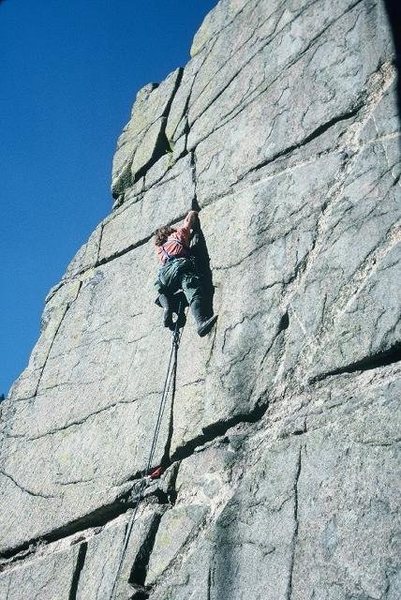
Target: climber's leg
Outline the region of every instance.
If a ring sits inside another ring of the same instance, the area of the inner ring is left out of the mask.
[[[178,328],[180,328],[184,327],[186,323],[186,319],[185,308],[187,304],[185,303],[186,304],[181,304],[179,307],[177,315],[177,324]]]
[[[158,297],[158,301],[160,305],[163,309],[163,325],[168,328],[172,330],[174,326],[172,318],[172,309],[170,303],[169,298],[166,294],[160,293]]]
[[[191,310],[196,322],[198,334],[202,337],[210,331],[217,319],[218,316],[207,314],[205,306],[206,304],[203,290],[202,289],[200,280],[193,267],[183,274],[182,281],[182,288],[189,304],[190,304]]]
[[[198,335],[202,337],[206,335],[211,330],[217,319],[217,315],[213,315],[208,317],[205,312],[205,301],[203,297],[195,296],[191,304],[191,310],[197,325],[197,331]]]
[[[158,295],[156,303],[164,308],[164,312],[163,319],[164,325],[174,331],[176,323],[179,329],[184,326],[186,321],[185,310],[187,303],[185,295],[181,293],[177,293],[181,286],[181,280],[184,274],[192,264],[190,261],[184,258],[180,258],[167,262],[159,271],[158,278],[155,284]],[[177,314],[176,322],[173,319],[173,313]]]
[[[179,329],[185,326],[186,322],[186,317],[185,310],[188,305],[184,292],[180,291],[172,296],[171,303],[173,312],[178,316],[175,323]]]

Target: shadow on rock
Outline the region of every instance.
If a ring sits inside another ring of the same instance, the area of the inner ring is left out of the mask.
[[[206,316],[211,316],[213,313],[213,307],[214,287],[212,279],[212,272],[210,268],[210,259],[205,238],[199,223],[199,221],[194,229],[194,233],[191,242],[191,253],[194,257],[198,274],[201,280],[202,288],[204,292],[205,312]]]
[[[238,574],[239,565],[238,528],[238,518],[239,508],[236,502],[230,502],[224,510],[219,519],[216,527],[214,543],[216,550],[214,557],[212,584],[210,595],[211,600],[232,600],[236,595],[238,584],[236,577]]]
[[[401,5],[400,0],[384,0],[384,2],[388,16],[393,38],[395,50],[395,64],[397,71],[397,95],[398,115],[401,121]]]

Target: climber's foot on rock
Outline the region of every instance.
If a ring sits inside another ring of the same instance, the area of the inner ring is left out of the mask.
[[[206,320],[201,322],[198,326],[197,328],[197,332],[200,337],[203,337],[208,334],[217,320],[218,316],[217,315],[213,315],[213,316]]]

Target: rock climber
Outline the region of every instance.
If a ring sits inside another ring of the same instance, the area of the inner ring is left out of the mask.
[[[155,249],[161,265],[155,285],[159,295],[157,301],[163,308],[163,322],[165,326],[173,330],[175,326],[182,327],[185,323],[185,315],[183,310],[188,302],[196,322],[198,334],[203,337],[210,331],[217,319],[216,315],[206,314],[206,301],[204,291],[201,285],[201,281],[196,271],[195,263],[191,255],[189,244],[192,231],[199,218],[198,213],[191,209],[180,227],[174,228],[168,225],[159,228],[155,231],[154,238]],[[184,307],[182,301],[177,300],[177,293],[182,290],[186,302]],[[177,321],[173,324],[173,312],[177,313]],[[181,305],[181,309],[177,307],[177,301]]]

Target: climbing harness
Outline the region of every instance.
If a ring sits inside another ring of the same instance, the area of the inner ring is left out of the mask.
[[[162,472],[161,467],[151,469],[157,445],[162,420],[170,390],[172,383],[172,400],[174,399],[176,384],[176,376],[178,351],[182,334],[177,320],[175,324],[175,328],[172,337],[172,342],[167,371],[162,394],[151,447],[145,471],[145,476],[142,478],[136,499],[136,504],[133,512],[127,524],[120,558],[116,574],[114,579],[110,597],[110,600],[113,600],[117,584],[126,553],[129,541],[138,509],[146,488],[147,478],[156,479]],[[179,313],[181,309],[181,301],[180,303]]]

